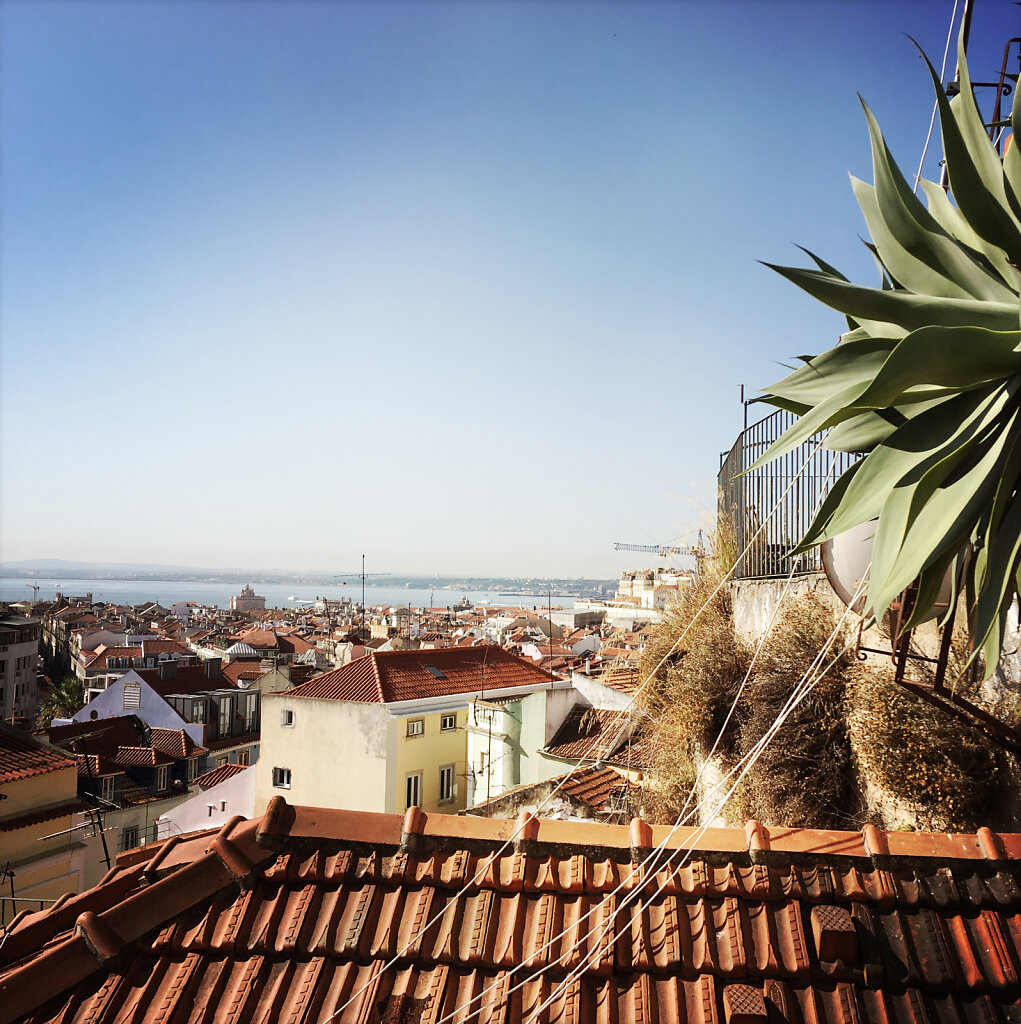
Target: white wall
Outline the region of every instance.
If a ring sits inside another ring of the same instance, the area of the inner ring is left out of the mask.
[[[633,703],[630,696],[603,684],[596,679],[590,678],[579,673],[572,673],[572,683],[581,695],[592,707],[609,710],[620,710],[628,708]]]
[[[234,815],[239,814],[247,818],[254,817],[256,774],[257,767],[253,766],[204,791],[199,790],[196,794],[158,818],[160,838],[208,828],[219,828]]]
[[[292,804],[374,811],[387,811],[388,714],[384,705],[298,697],[288,694],[263,693],[260,758],[256,766],[255,813],[261,814],[272,795],[282,795]],[[273,787],[273,767],[291,769],[291,789]],[[281,714],[286,708],[294,712],[294,726],[282,726]]]

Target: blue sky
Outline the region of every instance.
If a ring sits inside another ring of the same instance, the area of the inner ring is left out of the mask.
[[[803,262],[792,242],[805,244],[861,281],[874,279],[847,173],[871,179],[868,141],[856,90],[870,102],[905,173],[916,170],[932,109],[931,85],[907,32],[940,64],[953,2],[630,3],[74,2],[7,0],[0,7],[0,474],[0,556],[326,569],[354,565],[361,552],[389,571],[609,576],[634,560],[612,552],[612,541],[689,541],[712,517],[718,460],[741,426],[738,386],[766,387],[794,355],[828,347],[842,322],[755,261]],[[974,78],[992,79],[1018,17],[1009,0],[978,0],[970,50]],[[925,170],[937,177],[938,131]]]

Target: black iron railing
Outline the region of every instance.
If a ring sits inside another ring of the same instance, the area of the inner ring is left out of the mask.
[[[777,411],[742,430],[730,452],[723,454],[718,479],[720,513],[733,520],[737,553],[746,552],[739,558],[734,578],[786,577],[793,569],[797,576],[819,571],[822,567],[818,548],[792,559],[790,552],[806,532],[821,498],[840,474],[858,459],[859,455],[828,451],[820,447],[818,435],[787,454],[749,473],[741,475],[798,418],[791,413]]]
[[[4,925],[21,911],[25,910],[34,911],[40,911],[56,902],[56,899],[44,899],[4,896],[0,896],[0,926]]]

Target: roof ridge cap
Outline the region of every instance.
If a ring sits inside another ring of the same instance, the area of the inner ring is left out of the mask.
[[[381,703],[387,703],[387,698],[383,688],[383,683],[382,678],[377,661],[377,653],[374,651],[369,654],[375,683],[378,696]]]

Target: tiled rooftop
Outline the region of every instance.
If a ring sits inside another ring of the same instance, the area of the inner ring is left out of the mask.
[[[234,763],[227,764],[217,767],[198,776],[194,779],[194,784],[203,790],[208,789],[247,769],[247,766]]]
[[[376,652],[314,678],[287,692],[293,696],[366,702],[390,702],[444,695],[520,687],[548,683],[551,677],[532,663],[491,645],[476,647]]]
[[[10,783],[62,769],[74,768],[75,762],[73,757],[53,749],[33,736],[10,729],[0,724],[0,783]]]
[[[185,730],[154,727],[150,730],[150,744],[156,750],[175,759],[181,759],[195,757],[204,752],[203,748],[194,742]]]
[[[668,830],[635,820],[630,827],[522,819],[519,839],[501,855],[496,854],[516,829],[513,821],[426,815],[414,809],[404,817],[289,806],[277,796],[260,820],[232,819],[222,830],[129,852],[99,886],[38,913],[23,913],[9,926],[0,946],[0,1022],[122,1022],[413,1022],[526,1021],[572,969],[579,974],[540,1016],[540,1021],[728,1024],[1017,1021],[1021,999],[1021,835],[961,835],[768,831],[760,825],[707,831],[679,871],[646,873],[639,863]],[[676,859],[694,835],[684,828],[666,846]],[[621,912],[610,935],[600,935],[615,910]],[[476,1015],[455,1010],[474,995]]]
[[[590,764],[542,781],[522,784],[508,789],[489,800],[470,807],[466,813],[498,817],[507,817],[505,809],[509,806],[521,806],[520,802],[530,796],[537,800],[553,791],[572,797],[598,811],[603,811],[611,794],[641,788],[635,783],[629,782],[626,775],[612,767]]]
[[[627,777],[610,766],[600,767],[589,765],[569,774],[561,790],[601,811],[612,794],[631,789],[638,789],[637,784],[628,782]],[[552,780],[555,784],[561,781],[559,777]]]
[[[638,746],[628,736],[629,716],[626,712],[603,709],[576,707],[568,715],[547,747],[546,752],[554,757],[568,759],[586,758],[601,759],[612,758],[617,763],[626,755],[629,745],[637,752]],[[637,759],[632,763],[635,768],[644,767],[644,760]]]

